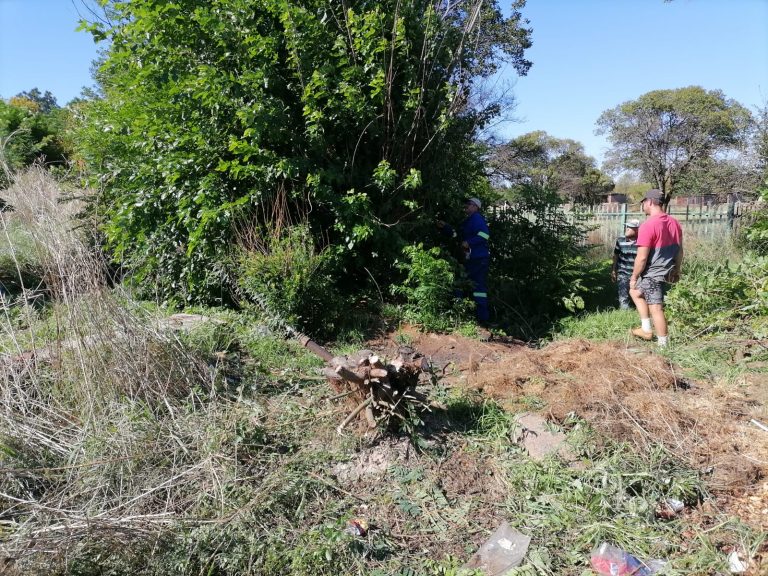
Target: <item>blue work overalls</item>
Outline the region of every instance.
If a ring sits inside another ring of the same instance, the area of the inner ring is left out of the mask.
[[[463,221],[458,234],[452,227],[446,224],[443,228],[444,233],[456,238],[460,235],[462,241],[466,241],[470,249],[464,262],[466,272],[473,285],[472,295],[476,305],[476,317],[479,322],[486,322],[489,318],[489,313],[487,297],[487,277],[490,259],[488,246],[489,230],[486,221],[479,212],[475,212]]]

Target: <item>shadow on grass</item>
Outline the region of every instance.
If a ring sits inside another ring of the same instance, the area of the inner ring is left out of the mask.
[[[437,437],[449,434],[457,434],[473,436],[494,437],[508,436],[513,426],[513,416],[507,412],[496,402],[479,394],[468,393],[452,399],[446,403],[442,409],[434,409],[425,415],[423,433],[424,437]]]
[[[498,298],[491,292],[491,305],[495,312],[494,326],[502,330],[508,335],[528,340],[536,340],[547,337],[558,330],[563,321],[584,316],[593,313],[618,309],[617,285],[611,281],[611,260],[594,256],[585,259],[578,273],[570,281],[570,296],[554,300],[549,293],[565,293],[562,286],[566,279],[560,279],[556,285],[548,286],[552,283],[541,283],[541,285],[504,289]]]

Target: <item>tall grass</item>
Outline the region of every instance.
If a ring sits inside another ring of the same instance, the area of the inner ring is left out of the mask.
[[[67,199],[47,172],[36,167],[18,176],[2,195],[14,211],[1,214],[6,260],[18,274],[18,291],[4,299],[0,319],[0,447],[4,472],[0,484],[4,536],[1,553],[14,560],[19,570],[39,570],[43,566],[54,566],[70,549],[95,532],[116,543],[153,537],[166,527],[170,518],[188,508],[190,501],[223,498],[221,478],[228,476],[228,459],[217,454],[218,446],[200,436],[210,423],[229,418],[208,401],[215,393],[210,368],[126,294],[110,287],[107,266],[74,216],[82,208],[76,200]],[[49,314],[43,331],[33,302],[42,300]],[[32,261],[40,279],[38,285],[28,285],[24,272]],[[14,244],[20,227],[24,230],[25,246]]]

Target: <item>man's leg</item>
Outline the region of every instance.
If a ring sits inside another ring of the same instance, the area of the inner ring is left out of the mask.
[[[641,323],[641,327],[632,330],[632,334],[645,340],[652,340],[652,330],[649,307],[641,288],[636,287],[628,292],[634,303],[639,315]],[[640,280],[637,284],[641,284]]]
[[[629,309],[631,300],[629,293],[629,277],[623,276],[619,276],[617,279],[617,285],[619,306],[621,310]]]
[[[650,313],[653,320],[653,324],[655,328],[658,337],[666,337],[668,334],[668,328],[665,316],[663,304],[649,304]]]
[[[489,266],[489,258],[481,258],[473,260],[466,261],[466,269],[469,277],[473,285],[473,298],[476,304],[476,316],[479,323],[486,323],[489,319],[489,313],[487,297],[487,277]]]

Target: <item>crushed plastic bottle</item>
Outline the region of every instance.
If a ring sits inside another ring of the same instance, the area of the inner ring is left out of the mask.
[[[606,542],[604,542],[596,548],[591,553],[590,561],[593,569],[599,574],[603,576],[650,576],[654,574],[664,565],[664,561],[652,561],[646,564],[631,554]]]

